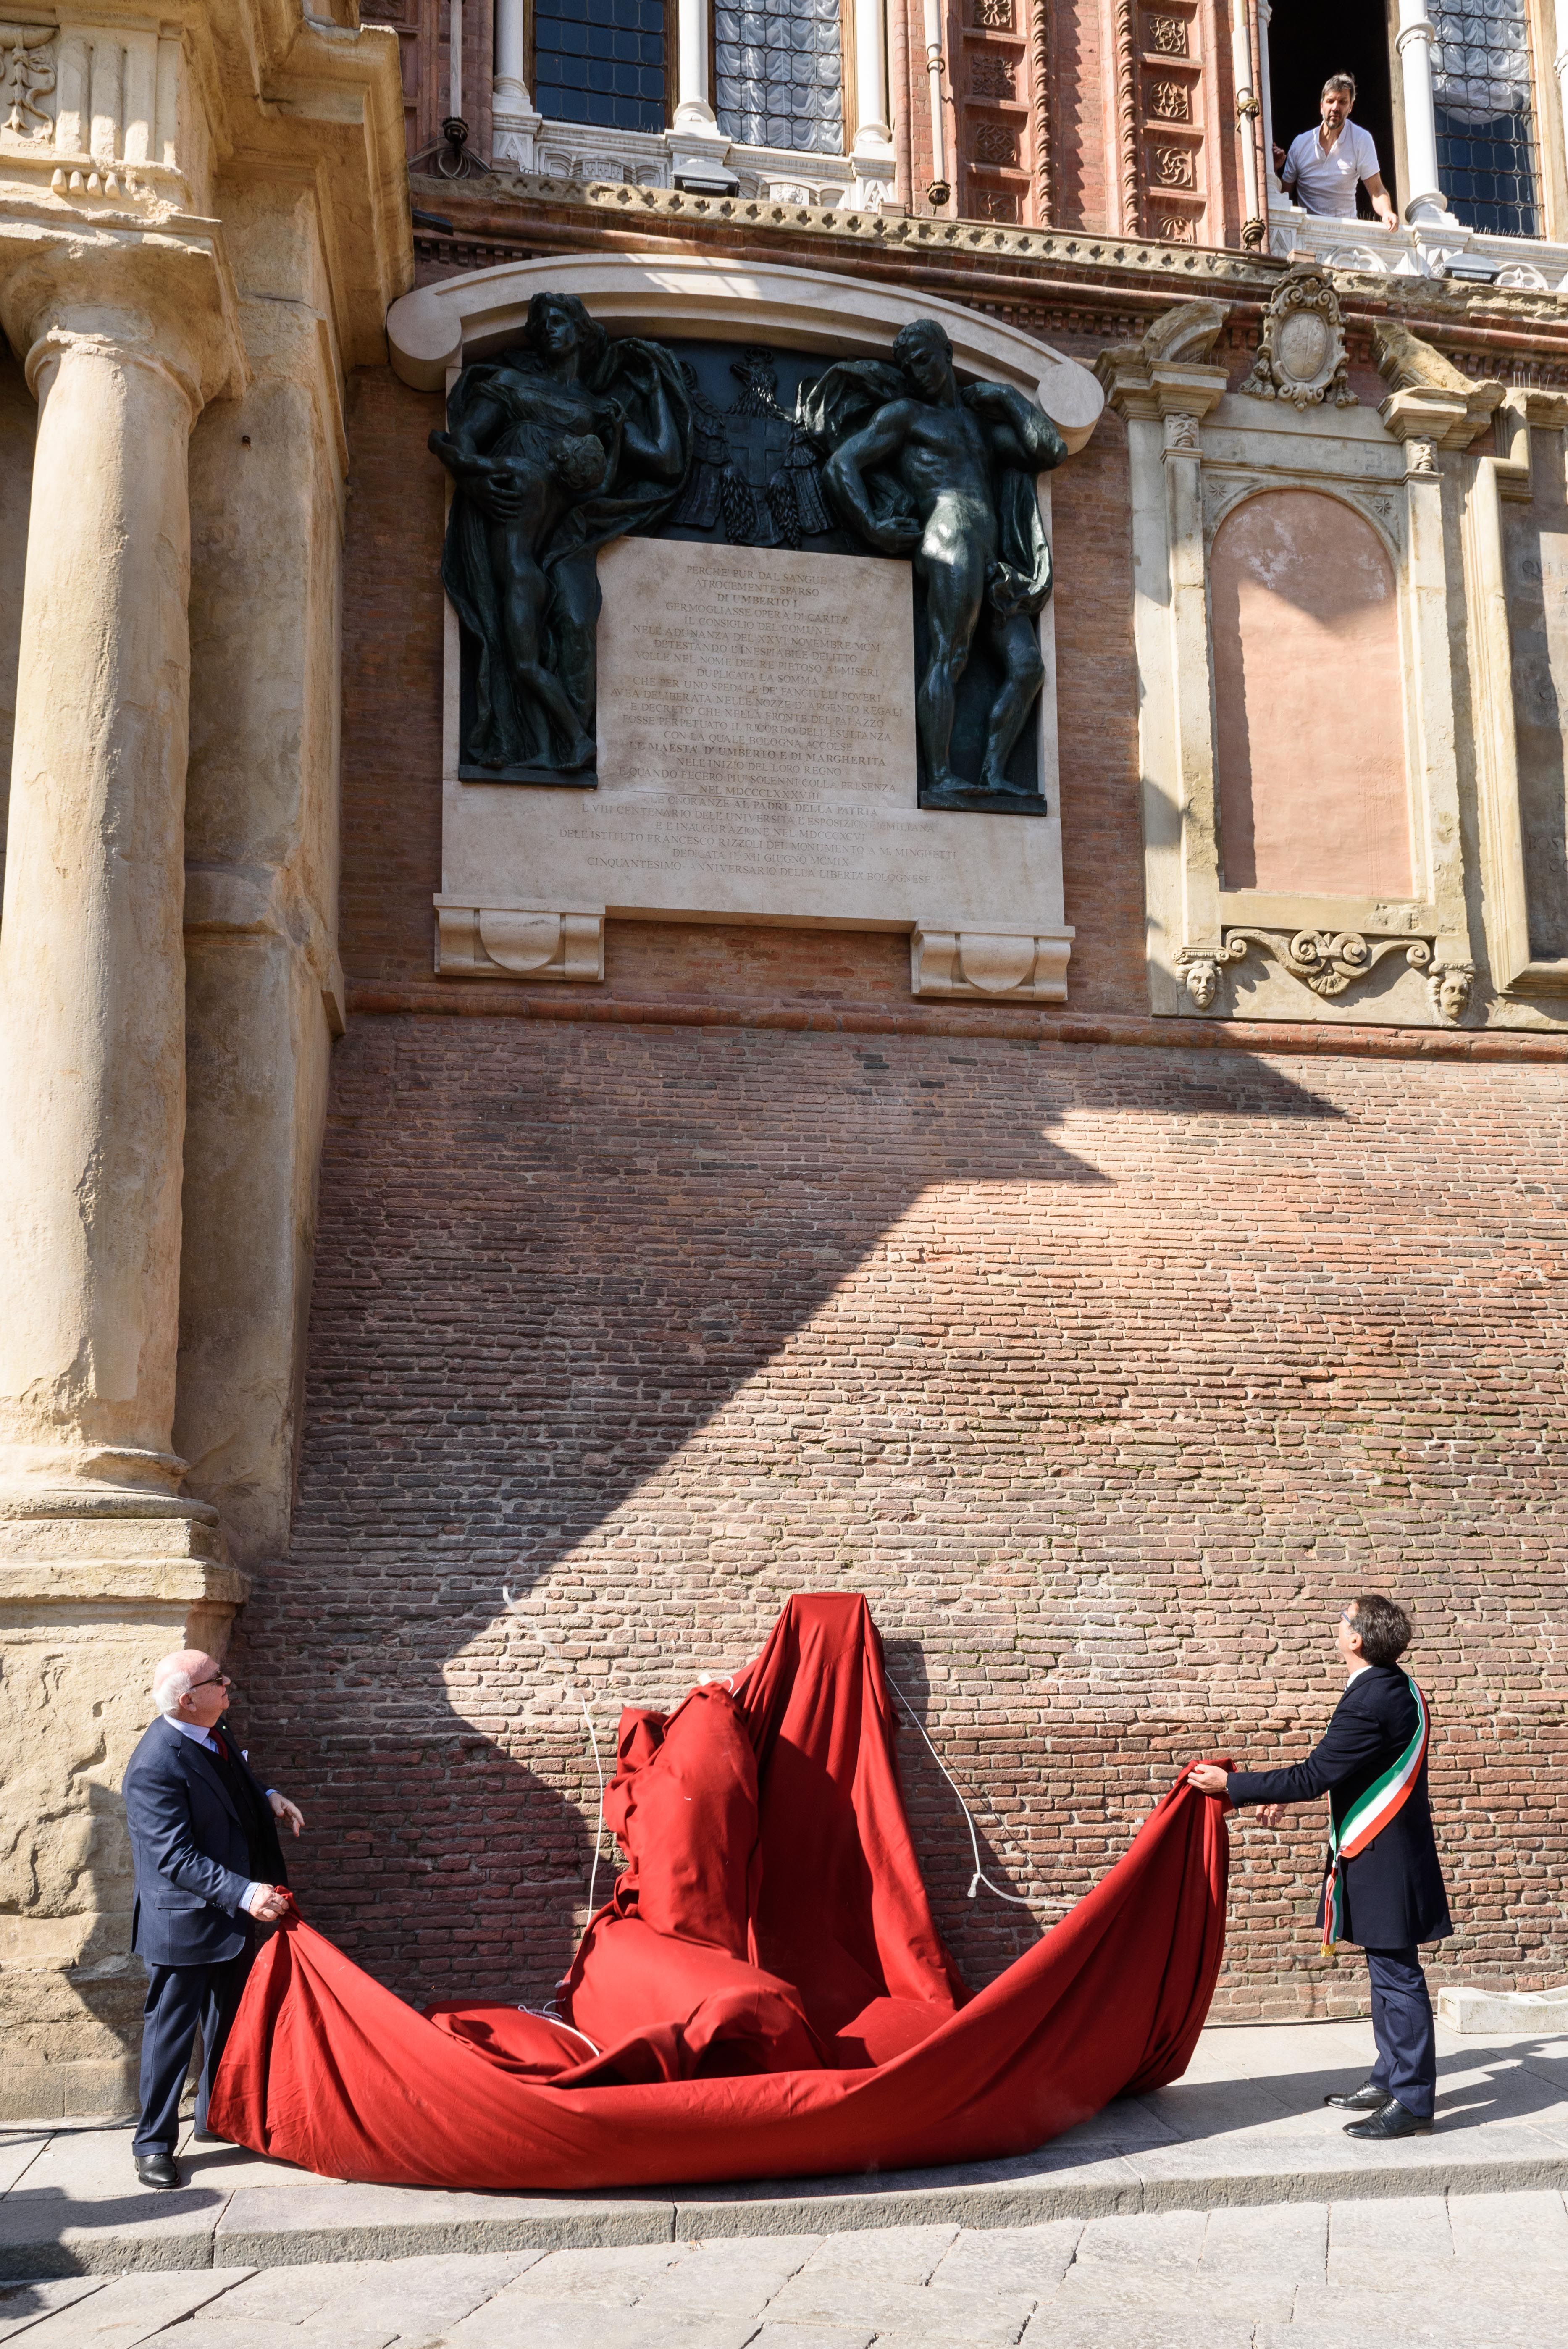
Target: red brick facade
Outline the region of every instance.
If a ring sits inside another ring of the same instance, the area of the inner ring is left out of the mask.
[[[903,938],[612,923],[603,989],[434,978],[430,900],[439,885],[440,474],[423,447],[439,402],[370,373],[356,383],[346,647],[343,953],[352,991],[322,1178],[307,1424],[291,1557],[265,1569],[241,1630],[252,1744],[331,1832],[300,1849],[305,1910],[400,1992],[548,1992],[584,1913],[595,1794],[581,1696],[608,1752],[618,1701],[657,1702],[748,1660],[791,1589],[855,1588],[871,1599],[897,1678],[973,1805],[986,1872],[1036,1908],[965,1897],[973,1861],[953,1796],[912,1732],[906,1781],[938,1912],[972,1983],[995,1973],[1107,1865],[1181,1761],[1217,1751],[1260,1762],[1303,1754],[1335,1701],[1332,1628],[1347,1595],[1382,1586],[1410,1602],[1435,1732],[1432,1785],[1459,1932],[1439,1975],[1532,1988],[1568,1967],[1561,1477],[1568,1325],[1561,1257],[1568,1106],[1556,1040],[1160,1029],[1147,1018],[1125,443],[1112,418],[1055,481],[1067,917],[1078,926],[1064,1017],[912,1003]],[[1322,2014],[1360,2003],[1361,1969],[1318,1957],[1310,1919],[1322,1822],[1302,1812],[1281,1836],[1239,1832],[1222,2013]],[[1084,357],[1139,328],[1169,291],[1086,289],[1078,305],[944,274]]]

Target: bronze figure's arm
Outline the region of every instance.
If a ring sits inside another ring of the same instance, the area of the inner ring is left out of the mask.
[[[915,403],[903,399],[884,405],[861,429],[853,434],[831,455],[822,471],[830,500],[847,523],[872,545],[892,556],[907,556],[918,547],[923,534],[922,523],[911,514],[881,521],[876,514],[864,477],[865,471],[896,454],[903,444],[915,411]]]
[[[1001,462],[1033,473],[1054,469],[1067,457],[1066,445],[1050,418],[1033,401],[1014,388],[993,382],[981,382],[970,388],[966,402],[986,420],[993,450]]]

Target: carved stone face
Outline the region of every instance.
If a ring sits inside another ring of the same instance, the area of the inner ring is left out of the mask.
[[[1439,1009],[1445,1018],[1456,1021],[1461,1018],[1468,1006],[1471,982],[1469,973],[1454,968],[1445,968],[1439,976],[1438,993]]]
[[[1217,991],[1217,973],[1212,962],[1204,961],[1188,965],[1185,975],[1185,985],[1191,999],[1198,1009],[1206,1010],[1212,1006]]]

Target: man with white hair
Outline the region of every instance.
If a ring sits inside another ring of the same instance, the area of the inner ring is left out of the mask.
[[[196,2134],[206,2135],[208,2096],[254,1952],[256,1922],[272,1923],[286,1913],[289,1898],[276,1822],[286,1821],[296,1837],[304,1823],[296,1806],[253,1777],[247,1757],[219,1728],[233,1684],[211,1655],[188,1650],[167,1656],[155,1667],[152,1693],[157,1713],[128,1764],[123,1787],[136,1880],[131,1943],[149,1971],[140,2070],[141,2115],[131,2146],[138,2177],[143,2185],[171,2189],[182,2182],[175,2158],[181,2098],[198,2028],[204,2050],[196,2111]]]

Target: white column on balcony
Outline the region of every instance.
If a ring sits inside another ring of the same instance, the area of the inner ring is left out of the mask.
[[[1284,190],[1274,161],[1274,149],[1277,135],[1273,114],[1269,49],[1269,36],[1272,16],[1271,0],[1257,0],[1259,92],[1262,109],[1262,133],[1266,186],[1269,202],[1284,199]]]
[[[492,153],[494,160],[513,163],[522,171],[531,171],[535,166],[534,140],[542,118],[533,105],[526,81],[525,31],[525,0],[495,0],[492,96]]]
[[[1553,61],[1553,69],[1558,81],[1561,99],[1560,126],[1564,137],[1568,140],[1568,0],[1556,0],[1555,16],[1556,53]],[[1560,227],[1557,234],[1563,234]]]
[[[1264,222],[1259,187],[1255,127],[1259,106],[1253,85],[1252,32],[1247,0],[1232,0],[1233,67],[1236,95],[1237,129],[1240,144],[1245,212],[1244,237],[1261,237]]]
[[[885,0],[854,0],[853,21],[856,118],[852,151],[856,158],[892,159],[892,147],[886,84],[886,34]]]
[[[1452,225],[1440,189],[1438,168],[1432,71],[1432,52],[1437,37],[1422,0],[1399,0],[1400,24],[1396,44],[1401,60],[1405,120],[1406,162],[1409,191],[1403,208],[1403,218],[1412,225]]]
[[[710,11],[707,0],[678,0],[677,99],[673,126],[674,129],[713,138],[717,134],[718,125],[708,96],[711,76]]]

